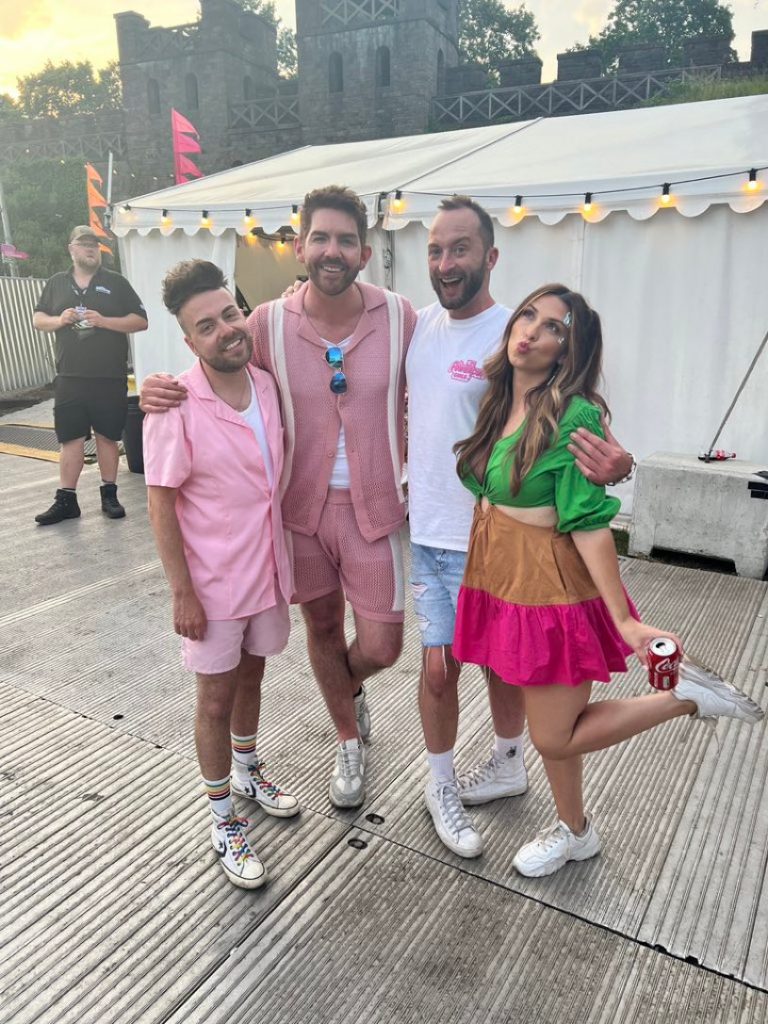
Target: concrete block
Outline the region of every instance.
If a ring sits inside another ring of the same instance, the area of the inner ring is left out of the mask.
[[[629,555],[649,555],[654,547],[697,555],[733,560],[738,575],[762,579],[768,568],[768,482],[755,473],[768,467],[740,460],[705,463],[693,456],[670,453],[657,453],[639,463],[629,538]]]
[[[768,29],[753,32],[751,38],[751,63],[754,65],[755,71],[768,67]]]
[[[654,43],[649,44],[638,44],[621,47],[619,51],[619,74],[632,73],[646,73],[660,70],[666,65],[666,52],[664,46]]]
[[[583,79],[590,80],[601,76],[602,68],[602,56],[595,50],[585,49],[576,51],[559,53],[557,55],[558,68],[557,81],[577,81]]]
[[[516,87],[526,85],[541,85],[542,61],[537,57],[526,57],[518,59],[502,62],[496,65],[499,76],[500,87]]]
[[[488,87],[488,77],[486,69],[477,63],[467,63],[454,67],[446,68],[446,92],[452,95],[472,91],[479,91]]]
[[[728,37],[724,36],[705,36],[695,37],[685,40],[683,44],[683,63],[685,67],[717,66],[727,63],[730,57],[730,41]]]

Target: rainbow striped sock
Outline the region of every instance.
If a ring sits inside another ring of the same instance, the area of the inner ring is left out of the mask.
[[[235,766],[240,765],[246,767],[256,761],[256,735],[248,736],[244,737],[231,734],[232,749]]]
[[[230,779],[228,775],[226,778],[215,781],[203,779],[206,792],[209,799],[211,812],[221,818],[229,818],[233,812],[233,806],[230,788]]]

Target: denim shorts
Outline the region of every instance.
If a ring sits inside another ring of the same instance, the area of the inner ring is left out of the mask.
[[[467,552],[435,548],[411,543],[411,586],[416,617],[421,633],[422,646],[435,647],[450,645],[453,641],[458,593],[463,577]]]

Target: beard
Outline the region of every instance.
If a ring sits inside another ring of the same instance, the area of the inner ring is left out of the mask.
[[[447,310],[461,309],[472,301],[482,288],[485,278],[486,268],[482,266],[468,271],[455,272],[449,276],[457,279],[458,289],[448,298],[445,293],[445,287],[441,280],[442,276],[436,271],[430,272],[430,280],[433,288],[442,307]]]
[[[338,295],[347,290],[356,280],[361,269],[359,265],[354,268],[339,260],[314,260],[306,262],[306,267],[309,278],[317,289],[324,294],[329,296]],[[323,265],[338,268],[341,272],[332,276],[322,270]]]
[[[93,271],[101,266],[102,260],[101,251],[98,250],[85,256],[79,255],[73,257],[73,262],[76,269],[82,272],[88,273]]]
[[[224,341],[216,354],[209,357],[199,355],[199,359],[214,370],[223,373],[236,373],[251,361],[253,349],[253,340],[247,332],[238,332]],[[242,351],[232,354],[225,351],[225,346],[238,339],[245,341]]]

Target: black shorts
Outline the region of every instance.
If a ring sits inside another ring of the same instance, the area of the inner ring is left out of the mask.
[[[54,405],[54,422],[56,434],[60,444],[80,438],[89,438],[91,430],[104,437],[114,441],[121,439],[127,416],[127,385],[125,379],[102,378],[57,377],[55,382]]]

